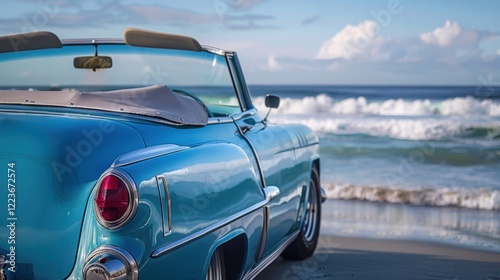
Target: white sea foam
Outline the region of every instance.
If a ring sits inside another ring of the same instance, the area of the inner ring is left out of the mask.
[[[493,210],[500,210],[500,190],[480,189],[448,188],[436,189],[401,189],[384,187],[364,186],[359,186],[347,184],[330,184],[324,186],[328,198],[350,200],[360,200],[380,202],[417,205],[470,208],[474,209]]]
[[[327,95],[323,94],[314,97],[306,97],[299,99],[283,98],[279,109],[271,114],[270,121],[277,123],[303,123],[318,132],[332,133],[363,134],[381,137],[389,137],[397,139],[416,140],[434,140],[452,137],[460,137],[470,135],[474,129],[486,129],[490,136],[488,140],[500,137],[500,104],[487,100],[479,100],[471,97],[450,99],[438,102],[427,100],[417,100],[411,101],[399,99],[393,99],[377,102],[369,102],[362,97],[336,101]],[[255,103],[261,112],[267,112],[263,105],[264,98],[256,98]]]
[[[432,101],[428,99],[419,100],[390,99],[382,101],[367,101],[366,97],[350,98],[341,100],[337,100],[325,94],[321,94],[316,96],[310,96],[300,99],[286,98],[282,98],[280,107],[277,112],[283,115],[303,115],[322,114],[326,113],[331,114],[362,114],[392,116],[405,116],[452,115],[467,116],[471,115],[494,116],[500,116],[500,103],[496,103],[489,99],[480,100],[472,97],[460,97],[449,99],[442,101]],[[264,109],[264,97],[258,97],[254,99],[255,105],[260,109]]]
[[[456,136],[463,134],[469,126],[459,121],[461,120],[450,119],[440,120],[425,118],[427,119],[405,119],[393,118],[389,119],[369,118],[361,118],[363,119],[341,117],[333,118],[302,118],[296,117],[274,116],[271,120],[281,123],[301,123],[306,125],[317,131],[331,133],[356,133],[382,137],[385,136],[398,139],[417,140],[430,140]]]
[[[443,118],[421,117],[417,118],[413,117],[384,117],[376,116],[372,117],[360,116],[291,116],[271,114],[270,121],[276,123],[300,123],[308,126],[317,132],[344,134],[362,134],[380,137],[388,137],[396,139],[413,140],[439,140],[444,139],[471,136],[477,129],[484,129],[486,134],[478,143],[491,144],[497,144],[500,139],[500,120],[474,120],[457,116],[451,116]]]

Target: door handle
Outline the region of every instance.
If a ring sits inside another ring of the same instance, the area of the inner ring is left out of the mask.
[[[280,192],[279,188],[275,186],[268,186],[264,188],[265,198],[266,196],[266,201],[268,202],[277,197],[278,195],[279,197]]]

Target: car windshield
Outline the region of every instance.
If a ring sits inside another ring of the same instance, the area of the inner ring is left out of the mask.
[[[205,51],[198,52],[192,51],[135,47],[121,44],[90,45],[66,45],[58,49],[49,49],[8,53],[0,53],[0,66],[3,70],[0,79],[0,89],[13,90],[54,91],[70,90],[82,92],[108,91],[146,87],[154,85],[165,85],[175,92],[189,96],[204,103],[212,114],[223,116],[241,112],[241,108],[233,84],[227,61],[225,56]],[[111,58],[110,64],[105,67],[99,67],[92,69],[85,67],[78,67],[75,58],[94,57],[97,51],[99,57],[107,57]]]

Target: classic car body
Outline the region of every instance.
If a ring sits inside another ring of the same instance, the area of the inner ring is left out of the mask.
[[[125,40],[99,39],[61,40],[50,32],[38,32],[0,37],[0,132],[0,168],[3,174],[0,192],[1,202],[0,251],[0,279],[251,279],[281,254],[288,259],[305,259],[314,253],[318,239],[321,210],[321,190],[319,186],[319,170],[318,139],[309,128],[298,125],[273,125],[261,116],[252,103],[236,53],[201,45],[190,37],[130,29],[125,32]],[[265,101],[269,107],[278,107],[279,99],[270,95]]]

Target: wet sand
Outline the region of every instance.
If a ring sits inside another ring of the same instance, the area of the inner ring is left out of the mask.
[[[342,237],[322,236],[315,255],[310,259],[300,262],[290,262],[279,258],[256,278],[257,280],[272,279],[287,279],[291,280],[306,279],[458,279],[479,279],[500,280],[500,253],[428,242],[397,240],[382,240],[363,238]]]
[[[470,209],[443,207],[433,207],[353,201],[329,200],[323,204],[322,213],[321,237],[315,255],[306,261],[298,262],[289,262],[279,258],[255,279],[261,280],[278,279],[298,280],[313,279],[461,279],[477,279],[500,280],[500,213],[495,211],[486,211]]]

